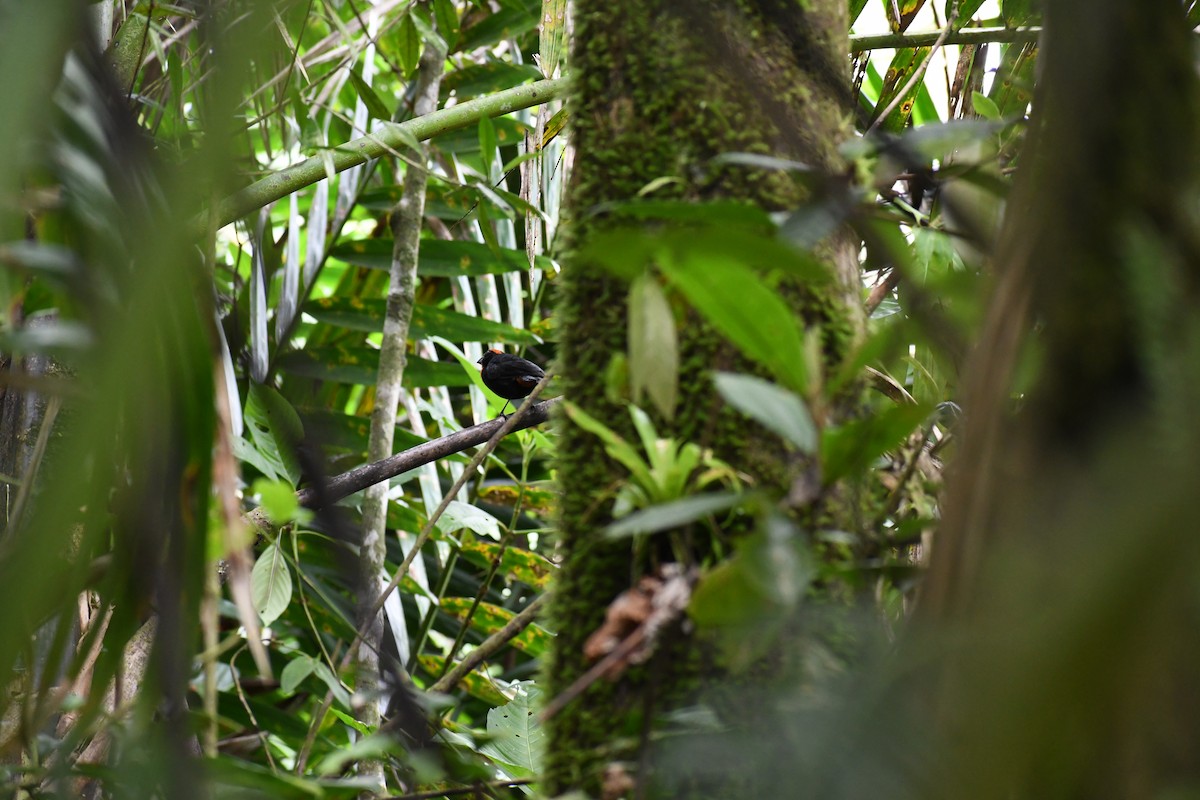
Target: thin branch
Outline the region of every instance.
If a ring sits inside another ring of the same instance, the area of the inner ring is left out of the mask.
[[[544,591],[525,608],[500,629],[491,635],[469,653],[449,672],[431,686],[429,691],[436,693],[446,693],[453,689],[457,683],[483,661],[498,651],[530,624],[547,600],[548,594]]]
[[[269,175],[221,200],[214,212],[218,227],[226,225],[253,211],[327,177],[326,164],[335,172],[340,172],[394,150],[405,149],[412,138],[421,141],[478,123],[481,119],[501,116],[513,111],[541,104],[562,95],[567,84],[565,79],[540,81],[488,95],[400,123],[386,123],[377,131],[334,148],[326,154],[318,155]]]
[[[548,421],[552,408],[559,402],[560,397],[534,404],[519,420],[516,415],[491,420],[424,443],[379,461],[365,464],[331,478],[325,483],[323,499],[330,504],[373,485],[450,455],[487,442],[507,421],[518,420],[505,433],[526,429]],[[296,495],[301,505],[314,510],[320,508],[316,491],[310,487],[299,491]]]
[[[1039,26],[1011,28],[998,27],[986,28],[963,28],[949,34],[942,43],[948,45],[981,44],[991,42],[1009,43],[1036,41],[1040,36],[1043,29]],[[850,53],[881,49],[890,49],[924,47],[934,45],[942,34],[942,30],[882,34],[850,36]]]
[[[944,28],[935,40],[930,51],[902,88],[882,111],[877,114],[875,120],[868,129],[867,133],[872,132],[881,125],[893,111],[903,103],[904,99],[922,79],[930,64],[933,57],[946,41],[951,33],[957,17],[957,11],[950,16]]]

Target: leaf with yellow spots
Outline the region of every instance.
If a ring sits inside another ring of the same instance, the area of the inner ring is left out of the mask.
[[[478,668],[469,673],[461,680],[460,684],[471,695],[494,707],[506,704],[509,699],[497,689],[490,677],[483,673]],[[436,679],[441,677],[445,670],[445,659],[440,656],[429,654],[421,654],[418,659],[420,664],[425,671]]]
[[[885,0],[885,6],[890,29],[895,34],[906,30],[927,0]]]
[[[488,636],[498,631],[515,616],[514,612],[490,603],[480,603],[471,616],[470,627]],[[532,656],[540,656],[548,649],[552,636],[547,630],[535,624],[531,624],[509,641],[511,645]],[[472,598],[451,597],[442,599],[441,610],[460,619],[465,618],[474,602]]]
[[[510,580],[516,580],[538,589],[545,589],[556,566],[540,555],[524,549],[509,547],[502,549],[498,543],[482,541],[469,541],[462,544],[460,552],[466,559],[481,567],[489,568],[499,554],[500,558],[499,574]]]
[[[872,121],[889,106],[905,87],[911,77],[920,66],[931,49],[927,46],[920,48],[899,48],[885,74],[880,96],[872,116]],[[888,115],[879,126],[883,130],[896,133],[903,130],[911,114],[917,95],[921,88],[921,82],[917,81],[905,94],[904,98]]]

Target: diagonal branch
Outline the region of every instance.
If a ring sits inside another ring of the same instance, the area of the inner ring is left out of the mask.
[[[424,443],[376,462],[365,464],[330,478],[326,481],[322,498],[328,505],[373,485],[447,456],[487,442],[513,415],[481,423]],[[526,429],[548,421],[552,409],[561,399],[554,398],[533,405],[506,433]],[[301,505],[313,509],[320,508],[317,491],[312,488],[305,488],[296,493]]]
[[[475,124],[485,117],[495,117],[543,103],[560,96],[565,92],[566,79],[540,81],[491,94],[399,123],[387,123],[378,131],[343,144],[326,153],[312,157],[267,176],[223,199],[215,210],[217,227],[227,225],[253,211],[327,177],[330,172],[340,172],[395,150],[407,150],[413,139],[421,141]]]

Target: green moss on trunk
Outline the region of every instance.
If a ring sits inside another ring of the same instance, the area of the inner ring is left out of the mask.
[[[731,152],[759,153],[797,160],[836,173],[842,168],[836,148],[849,132],[845,0],[577,0],[575,7],[574,89],[570,107],[576,156],[570,192],[571,243],[575,250],[610,222],[591,211],[604,203],[630,199],[655,178],[673,178],[654,196],[688,200],[743,199],[769,210],[793,208],[805,199],[805,190],[787,173],[710,163],[716,155]],[[607,605],[638,577],[630,545],[606,542],[601,535],[611,506],[603,497],[624,474],[607,459],[598,440],[564,421],[560,426],[558,477],[562,491],[561,527],[565,560],[555,588],[551,617],[558,634],[546,671],[547,694],[556,696],[589,667],[582,653],[584,640],[602,622]],[[629,757],[638,744],[638,719],[689,692],[705,669],[689,642],[679,641],[649,665],[629,670],[615,683],[600,681],[548,722],[548,792],[554,795],[577,787],[598,796],[601,770],[610,761]],[[612,356],[626,349],[626,285],[576,256],[567,255],[559,305],[561,388],[571,400],[615,429],[632,435],[624,406],[606,396],[603,379]],[[743,419],[722,407],[706,377],[713,367],[749,370],[731,348],[701,324],[681,330],[681,392],[673,433],[705,444],[764,484],[785,486],[796,467],[765,435],[756,440]],[[801,317],[826,332],[827,355],[836,361],[862,328],[853,243],[836,240],[826,252],[841,281],[832,288],[786,287]]]

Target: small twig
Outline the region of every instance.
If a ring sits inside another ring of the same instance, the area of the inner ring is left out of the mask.
[[[883,111],[877,115],[876,119],[867,130],[868,134],[875,130],[903,101],[908,94],[923,77],[931,62],[934,55],[946,41],[957,19],[957,10],[949,18],[943,30],[931,47],[930,51],[902,88]]]
[[[1003,43],[1036,41],[1043,31],[1039,25],[1013,28],[998,27],[984,28],[963,28],[953,32],[943,40],[942,44],[957,45],[983,44],[992,42]],[[881,49],[913,48],[933,45],[944,34],[944,30],[850,36],[850,52],[854,53],[858,52]]]
[[[884,279],[873,288],[869,295],[865,305],[865,310],[868,315],[872,314],[889,294],[895,289],[899,282],[900,276],[898,270],[892,269]]]
[[[623,660],[636,650],[646,638],[647,627],[643,626],[636,629],[614,649],[585,672],[542,709],[538,719],[542,724],[554,716],[595,682],[605,675],[613,664]]]
[[[450,671],[430,687],[430,692],[445,693],[454,688],[458,682],[478,665],[505,645],[513,638],[531,624],[548,597],[548,593],[543,592],[523,610],[469,653]]]

